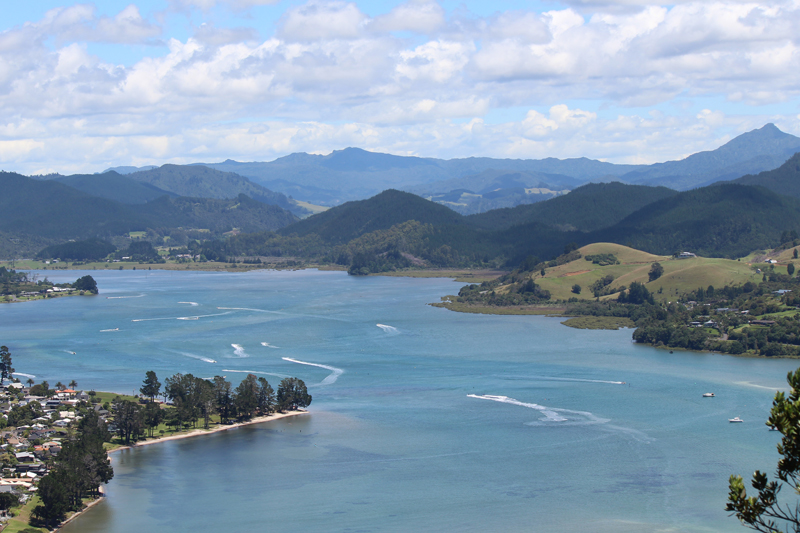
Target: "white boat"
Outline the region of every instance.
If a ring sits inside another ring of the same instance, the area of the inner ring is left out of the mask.
[[[769,426],[769,431],[778,431],[778,428],[775,426]]]
[[[705,393],[701,396],[706,397],[715,397],[715,394],[713,393]]]
[[[737,416],[737,417],[730,419],[729,418],[729,422],[734,423],[741,423],[744,421],[741,419]]]

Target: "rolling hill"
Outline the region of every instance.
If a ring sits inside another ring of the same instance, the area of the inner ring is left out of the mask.
[[[177,194],[159,188],[149,183],[140,182],[112,171],[101,174],[74,175],[59,177],[52,180],[94,196],[116,201],[125,204],[143,204],[162,196],[178,196]]]
[[[754,185],[766,188],[778,194],[800,198],[800,153],[797,153],[777,169],[763,172],[756,175],[748,175],[737,179],[733,182],[744,185]]]

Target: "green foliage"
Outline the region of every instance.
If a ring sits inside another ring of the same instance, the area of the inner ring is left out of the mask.
[[[160,394],[161,384],[158,380],[156,373],[152,370],[146,372],[146,376],[140,391],[142,395],[150,398],[151,402]]]
[[[116,247],[107,241],[97,238],[91,238],[86,240],[69,242],[46,247],[36,254],[37,259],[51,259],[56,258],[68,261],[93,261],[100,260],[112,253],[116,251]]]
[[[788,486],[795,498],[800,490],[800,435],[797,430],[800,425],[800,368],[794,372],[789,372],[786,379],[791,389],[788,398],[782,390],[776,393],[767,423],[768,426],[776,428],[782,435],[781,443],[776,446],[781,457],[778,462],[775,476],[778,480],[770,481],[767,475],[758,470],[753,474],[751,485],[758,495],[748,497],[743,478],[737,475],[731,475],[729,482],[729,492],[726,510],[733,513],[743,525],[760,532],[771,533],[781,530],[797,532],[800,528],[800,507],[797,502],[781,504],[777,498],[784,484]]]
[[[654,304],[654,299],[652,295],[645,286],[644,284],[636,282],[632,282],[627,292],[621,292],[617,300],[620,303],[642,304],[647,303]]]
[[[652,187],[637,185],[628,185],[617,182],[589,184],[577,188],[567,194],[542,202],[503,209],[499,209],[467,217],[464,222],[475,227],[487,230],[503,230],[515,226],[537,222],[566,229],[575,229],[586,232],[593,231],[612,226],[639,209],[655,201],[675,195],[676,191],[662,187]]]
[[[299,408],[304,408],[311,404],[312,398],[307,392],[307,388],[304,382],[297,378],[284,378],[280,383],[277,393],[277,401],[278,409],[282,411],[291,410],[295,410]]]
[[[571,289],[572,292],[576,294],[580,294],[582,289],[580,285],[578,284],[574,284]]]
[[[72,285],[74,289],[81,291],[89,292],[93,294],[98,294],[98,289],[97,284],[91,275],[86,275],[82,277],[77,279]]]
[[[7,346],[0,346],[0,386],[2,386],[4,381],[10,378],[14,371],[14,369],[12,366],[12,360],[10,352]]]
[[[619,261],[615,255],[610,253],[608,254],[598,254],[588,255],[584,256],[585,260],[589,261],[595,264],[602,266],[606,266],[619,264]]]
[[[663,266],[660,263],[656,262],[651,265],[651,268],[648,274],[649,280],[650,282],[654,281],[662,276],[664,272]]]

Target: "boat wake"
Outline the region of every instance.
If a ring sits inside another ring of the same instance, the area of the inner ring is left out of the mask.
[[[399,330],[395,327],[378,323],[378,324],[375,325],[380,328],[385,332],[387,333],[398,334]]]
[[[261,345],[265,347],[276,349],[280,348],[279,347],[269,344],[271,343],[265,342],[261,342]]]
[[[196,359],[204,362],[211,363],[217,363],[217,361],[213,359],[206,357],[186,352],[177,352],[184,356]]]
[[[100,330],[100,332],[112,332],[119,331],[119,328],[111,328],[113,329],[108,329]]]
[[[226,313],[211,314],[205,315],[188,316],[180,317],[172,317],[154,318],[132,319],[132,322],[152,321],[167,320],[198,320],[202,318],[227,315],[231,313],[226,312]]]
[[[344,370],[334,367],[326,365],[314,363],[306,362],[286,357],[284,357],[281,359],[291,362],[304,365],[311,366],[319,367],[331,371],[332,373],[319,383],[314,386],[330,385],[336,382],[340,375],[344,373]]]
[[[16,376],[20,376],[28,378],[33,379],[37,376],[34,375],[25,373],[17,372],[13,372],[12,375]]]
[[[195,306],[199,306],[199,304],[195,302],[190,302],[186,301],[186,302],[181,301],[183,302],[178,302],[176,303],[183,304],[187,304],[194,307]]]
[[[130,296],[107,296],[106,299],[121,299],[138,298],[146,296],[145,294],[138,294],[140,295]]]
[[[588,379],[578,378],[566,378],[546,376],[524,376],[515,375],[506,379],[519,380],[527,380],[552,381],[586,383],[613,384],[611,385],[625,385],[627,382],[620,381]]]
[[[231,345],[234,349],[234,353],[235,357],[231,356],[228,357],[230,358],[246,358],[250,356],[245,352],[243,347],[241,345],[237,344],[231,344]]]
[[[481,395],[469,394],[468,397],[510,404],[528,408],[536,410],[540,412],[545,416],[539,420],[546,422],[567,422],[569,419],[559,414],[560,409],[550,408],[536,404],[523,402],[506,396],[488,395]]]

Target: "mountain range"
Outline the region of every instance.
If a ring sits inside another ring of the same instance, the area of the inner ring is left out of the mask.
[[[170,165],[169,173],[179,173],[185,178],[205,167],[246,178],[254,184],[312,204],[331,206],[370,197],[389,188],[408,191],[441,203],[462,214],[470,214],[546,200],[590,182],[612,182],[668,187],[677,190],[687,190],[777,168],[800,149],[800,138],[781,131],[772,123],[743,134],[714,150],[696,153],[681,160],[645,165],[614,164],[585,158],[525,160],[476,157],[446,160],[375,153],[356,148],[348,148],[323,155],[296,153],[268,162],[240,162],[229,160],[218,163],[200,163],[178,167]],[[138,179],[182,195],[190,194],[154,175],[166,172],[157,168],[130,173]],[[126,174],[134,169],[130,167],[111,169]],[[235,192],[249,194],[241,184]],[[231,194],[225,190],[216,194]]]

